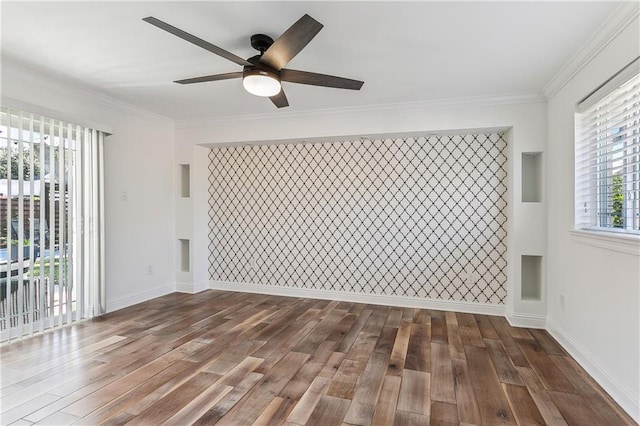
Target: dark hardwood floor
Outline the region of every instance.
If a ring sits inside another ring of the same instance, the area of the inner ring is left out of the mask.
[[[495,424],[606,425],[635,424],[545,331],[511,328],[504,318],[448,312],[215,291],[211,290],[195,295],[173,294],[43,335],[2,346],[1,424],[64,424],[153,425],[168,424],[299,425],[418,425]]]

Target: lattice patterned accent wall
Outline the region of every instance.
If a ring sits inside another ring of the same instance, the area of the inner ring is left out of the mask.
[[[505,303],[506,231],[506,143],[501,134],[482,134],[407,138],[213,148],[210,153],[210,275],[212,280],[300,288],[497,304]]]

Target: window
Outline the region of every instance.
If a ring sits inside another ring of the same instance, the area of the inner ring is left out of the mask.
[[[636,60],[593,93],[579,105],[579,112],[576,117],[575,187],[576,205],[576,229],[620,232],[640,235],[640,73],[638,73],[638,60]],[[602,97],[603,88],[609,93]]]

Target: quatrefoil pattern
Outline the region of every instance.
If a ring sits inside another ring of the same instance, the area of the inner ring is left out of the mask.
[[[506,144],[502,134],[482,134],[308,143],[215,147],[210,151],[210,279],[219,281],[298,288],[495,304],[504,304],[506,296]]]

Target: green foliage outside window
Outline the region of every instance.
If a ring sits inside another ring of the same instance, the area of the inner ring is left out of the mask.
[[[10,179],[15,180],[19,179],[19,154],[17,150],[13,148],[11,155],[11,175]],[[7,160],[7,148],[3,149],[0,149],[0,179],[8,179]],[[31,171],[29,165],[30,154],[29,149],[25,147],[23,151],[23,180],[29,180]],[[38,153],[34,151],[34,156],[35,160],[33,166],[34,179],[40,177],[40,171],[39,162],[37,161]]]
[[[613,227],[622,228],[624,227],[623,205],[624,199],[623,189],[622,176],[617,175],[613,177],[613,183],[611,188],[612,198],[612,219]]]

